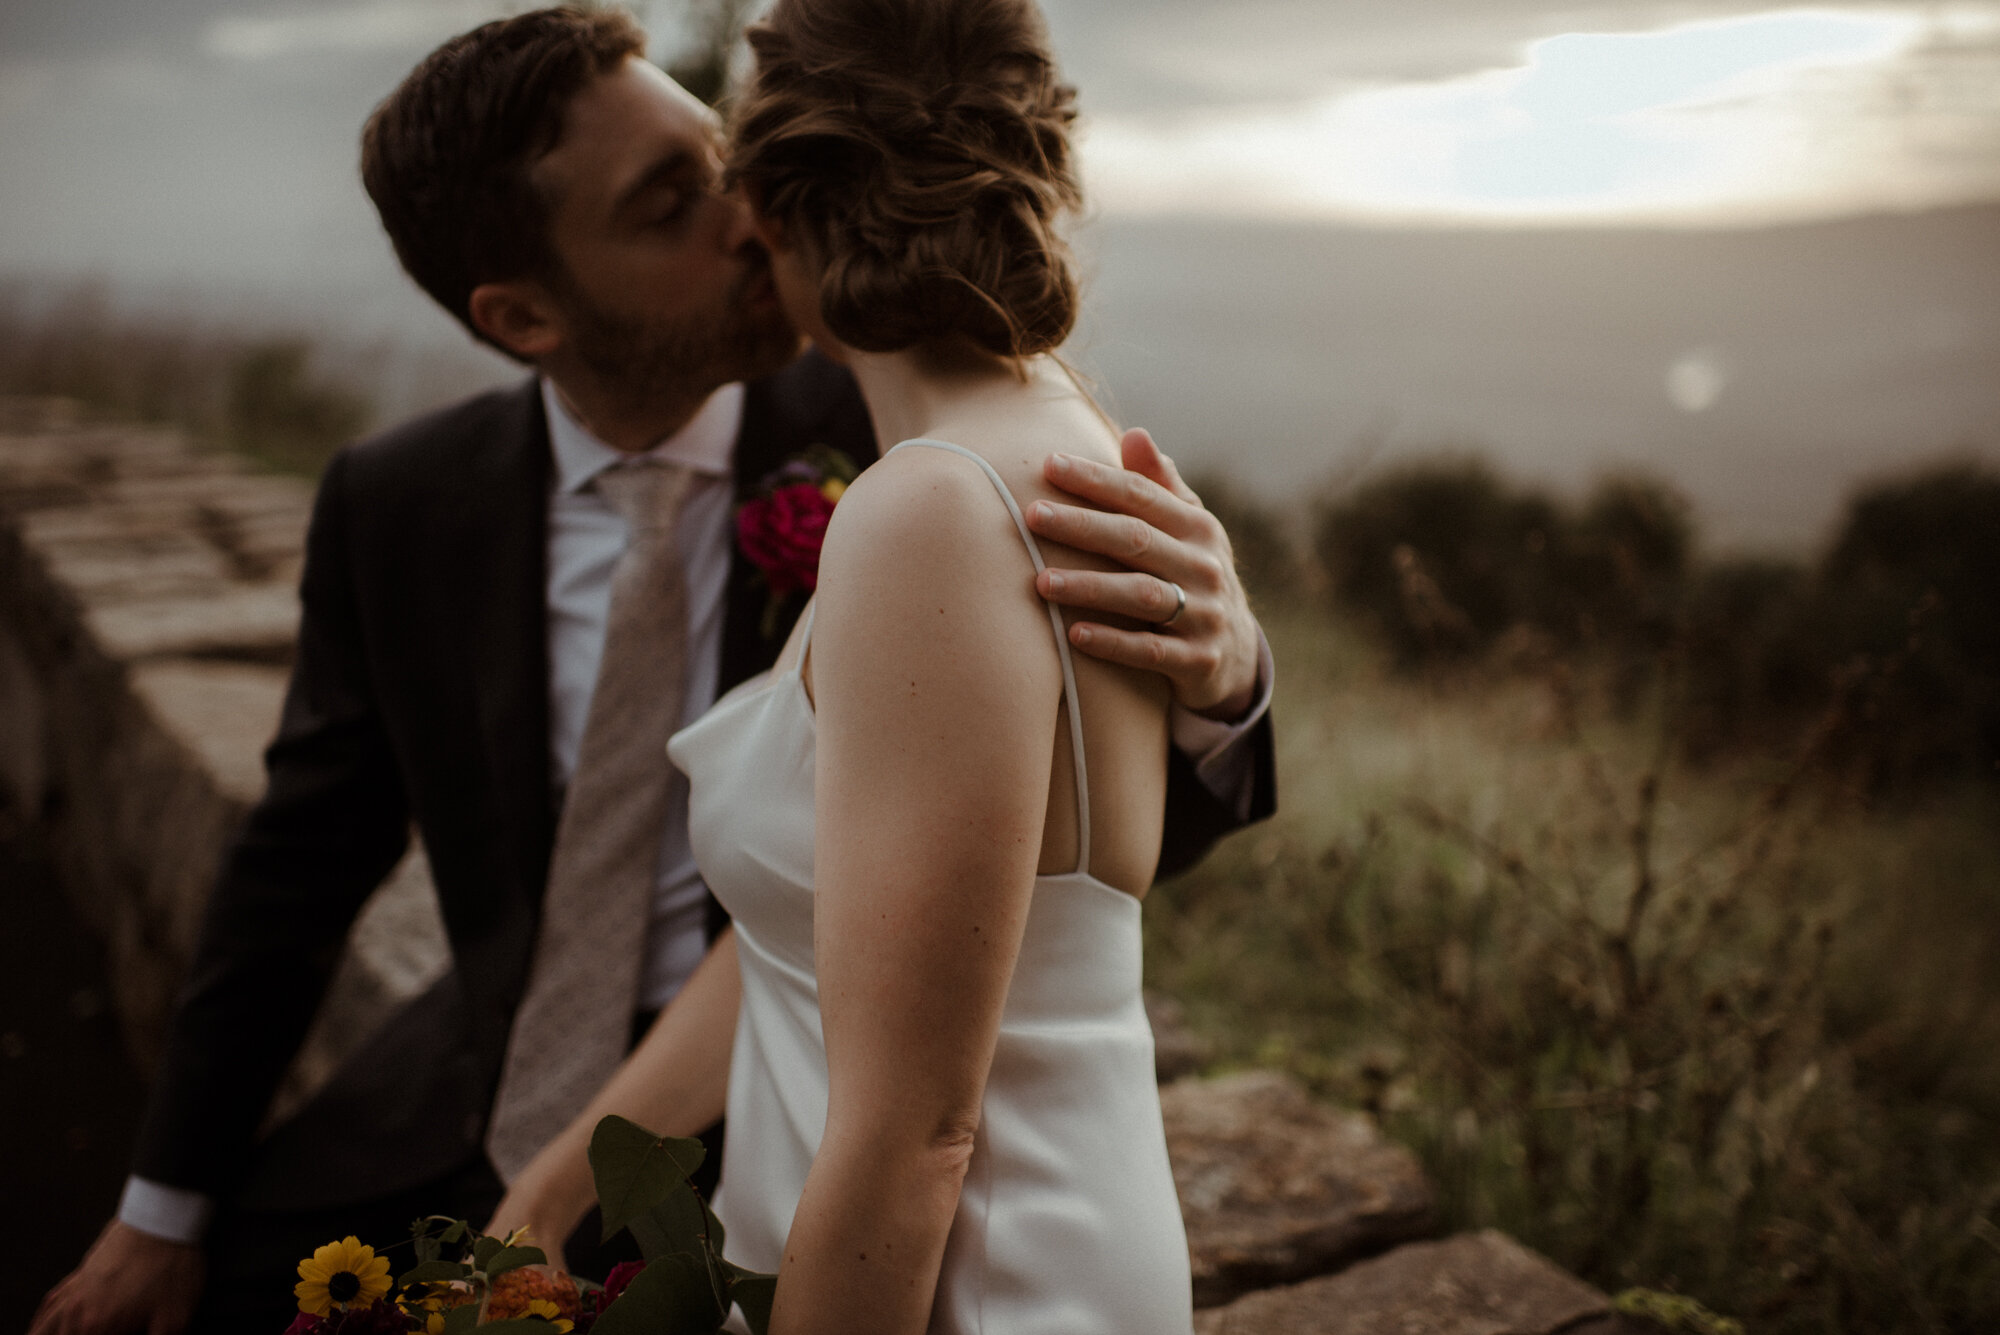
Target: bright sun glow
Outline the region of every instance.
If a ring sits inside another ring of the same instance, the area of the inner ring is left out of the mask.
[[[1090,179],[1107,210],[1528,219],[1784,216],[1849,205],[1858,195],[1896,191],[1900,146],[1883,128],[1879,108],[1902,61],[1939,22],[1930,10],[1787,10],[1692,23],[1640,34],[1569,33],[1533,42],[1518,65],[1442,81],[1351,90],[1315,102],[1172,126],[1105,119],[1092,127],[1084,146]]]

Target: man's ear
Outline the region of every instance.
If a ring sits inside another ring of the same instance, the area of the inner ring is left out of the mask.
[[[567,331],[555,304],[540,286],[523,280],[479,284],[470,295],[468,306],[470,318],[475,328],[525,362],[540,363],[562,346]]]

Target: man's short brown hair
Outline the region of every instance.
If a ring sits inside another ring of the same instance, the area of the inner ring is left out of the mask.
[[[644,51],[645,34],[626,13],[616,10],[587,10],[565,6],[494,21],[452,39],[426,57],[371,115],[362,133],[362,179],[403,266],[416,282],[480,339],[491,343],[470,319],[470,295],[481,283],[559,273],[548,239],[548,204],[529,179],[534,164],[559,143],[568,104],[588,83]]]

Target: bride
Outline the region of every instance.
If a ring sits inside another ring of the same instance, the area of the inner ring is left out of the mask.
[[[670,744],[692,787],[690,821],[699,864],[736,924],[589,1110],[518,1177],[495,1222],[564,1238],[592,1199],[580,1149],[597,1117],[614,1110],[667,1134],[692,1134],[726,1108],[728,1132],[717,1203],[735,1262],[779,1274],[772,1332],[1170,1333],[1191,1328],[1187,1251],[1167,1158],[1140,990],[1140,903],[1160,850],[1169,730],[1163,680],[1070,652],[1063,620],[1033,589],[1043,558],[1020,509],[1053,495],[1041,473],[1051,451],[1118,463],[1115,432],[1053,355],[1075,321],[1077,286],[1056,224],[1079,202],[1068,141],[1073,92],[1058,81],[1033,0],[782,0],[750,34],[757,75],[737,109],[730,170],[755,209],[780,298],[796,324],[857,377],[886,455],[847,490],[826,533],[817,596],[771,674],[742,686]],[[1065,548],[1063,563],[1110,568]]]

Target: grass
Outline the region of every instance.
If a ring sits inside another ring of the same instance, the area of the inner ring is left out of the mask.
[[[315,478],[333,452],[379,421],[383,385],[417,381],[426,388],[420,406],[474,387],[461,361],[401,350],[386,342],[360,343],[314,336],[301,327],[256,328],[242,323],[122,310],[95,284],[52,286],[0,276],[0,395],[61,399],[72,417],[101,422],[135,421],[178,428],[200,448],[234,451],[264,468]]]
[[[2000,802],[1989,786],[1954,789],[1896,809],[1874,808],[1814,760],[1815,744],[1695,770],[1675,759],[1673,708],[1656,699],[1627,714],[1601,698],[1587,665],[1547,659],[1531,670],[1472,669],[1419,681],[1393,675],[1369,641],[1316,613],[1267,616],[1279,668],[1281,814],[1159,892],[1148,918],[1149,982],[1181,998],[1228,1063],[1279,1065],[1330,1098],[1370,1108],[1427,1163],[1450,1227],[1499,1226],[1613,1292],[1634,1286],[1683,1293],[1760,1331],[1967,1331],[2000,1328],[2000,966]]]

